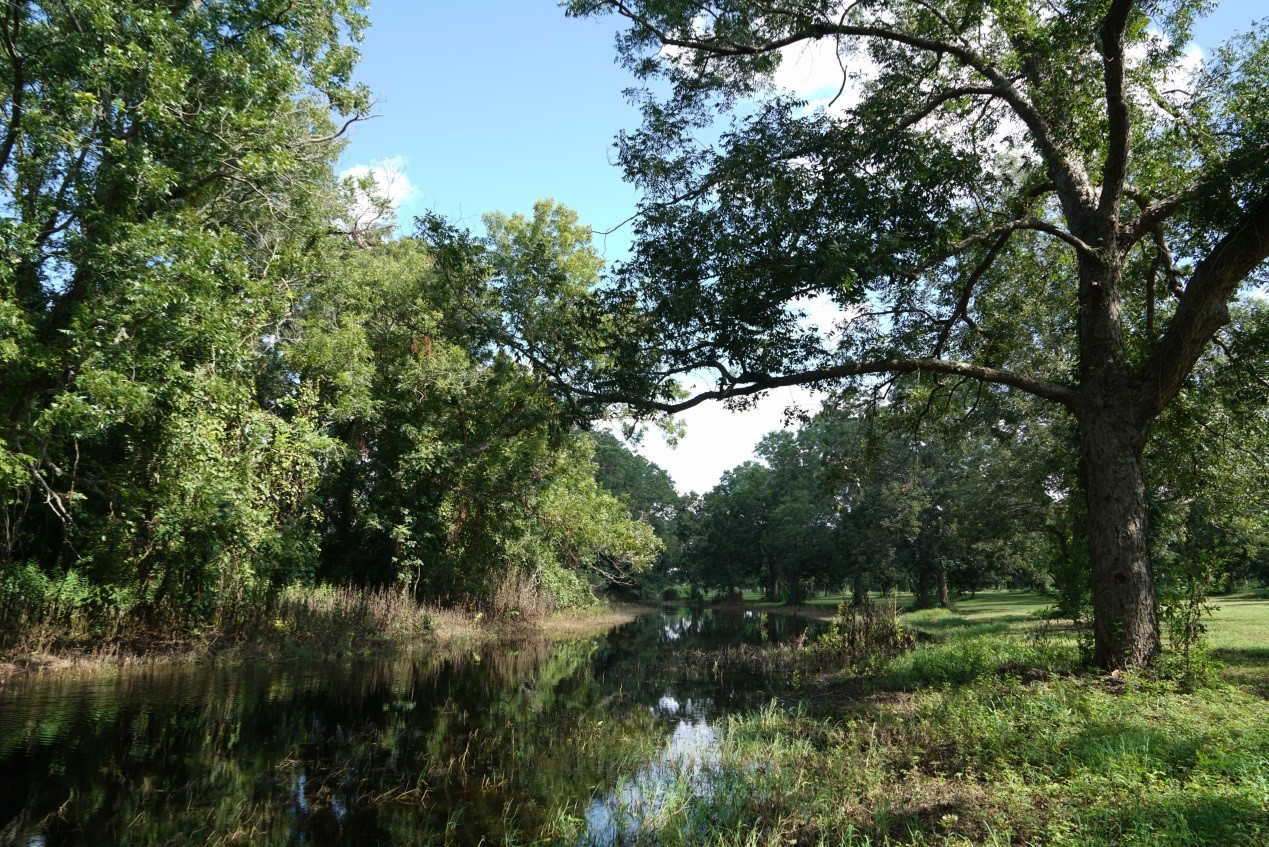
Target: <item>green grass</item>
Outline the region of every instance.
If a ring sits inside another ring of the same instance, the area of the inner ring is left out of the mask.
[[[1269,597],[1262,591],[1236,594],[1212,599],[1215,609],[1208,623],[1208,638],[1213,658],[1223,666],[1220,671],[1223,679],[1250,689],[1269,699]]]
[[[818,609],[833,610],[837,608],[843,600],[850,600],[849,594],[831,593],[824,595],[807,598],[803,605]],[[742,594],[745,604],[758,608],[773,608],[785,605],[782,601],[772,602],[765,599],[765,594],[760,591],[746,590]],[[875,597],[882,596],[874,592]]]
[[[1028,615],[1036,611],[1053,605],[1054,601],[1051,596],[1038,592],[1026,590],[981,592],[974,598],[961,598],[953,602],[955,610],[974,615]],[[844,601],[850,602],[851,595],[839,592],[808,598],[803,605],[833,610]],[[763,592],[750,590],[742,593],[744,602],[755,607],[776,607],[784,604],[765,600]],[[897,595],[897,600],[900,607],[910,606],[914,600],[914,595],[905,592]],[[884,595],[872,591],[870,595],[875,601],[882,599]]]
[[[831,717],[775,708],[728,722],[716,794],[730,798],[715,832],[697,843],[741,843],[745,830],[764,833],[757,843],[941,845],[984,844],[1109,845],[1261,845],[1269,835],[1269,735],[1263,719],[1263,702],[1241,691],[1184,696],[1131,682],[1121,690],[1084,678],[1062,678],[1034,685],[1008,680],[862,703]]]
[[[958,602],[953,610],[926,610],[903,615],[902,623],[927,635],[919,647],[887,663],[867,681],[822,676],[756,714],[730,718],[722,734],[720,760],[705,791],[682,797],[634,843],[739,845],[1087,845],[1091,847],[1259,847],[1269,840],[1269,600],[1246,595],[1220,599],[1209,624],[1212,650],[1227,666],[1216,686],[1186,693],[1170,682],[1139,674],[1113,678],[1080,670],[1073,632],[1036,614],[1053,600],[1032,592],[992,592]],[[813,705],[792,706],[805,695]]]
[[[1269,652],[1269,598],[1255,598],[1250,593],[1211,598],[1215,608],[1209,623],[1209,636],[1212,648],[1219,651]]]

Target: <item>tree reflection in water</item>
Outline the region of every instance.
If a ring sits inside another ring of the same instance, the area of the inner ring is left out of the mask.
[[[706,610],[660,611],[603,636],[563,643],[529,642],[472,656],[321,667],[194,667],[150,670],[86,679],[20,679],[0,689],[0,844],[85,845],[196,843],[305,844],[472,844],[516,836],[607,844],[646,817],[666,814],[704,782],[699,777],[713,762],[714,722],[723,714],[763,702],[760,680],[690,680],[664,671],[666,653],[797,638],[809,625],[800,619]]]

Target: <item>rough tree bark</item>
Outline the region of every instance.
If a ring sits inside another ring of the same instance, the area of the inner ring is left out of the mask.
[[[1153,576],[1148,541],[1148,510],[1142,460],[1145,437],[1145,427],[1112,411],[1086,412],[1081,421],[1081,442],[1093,584],[1095,663],[1108,671],[1147,665],[1158,652],[1160,644]]]

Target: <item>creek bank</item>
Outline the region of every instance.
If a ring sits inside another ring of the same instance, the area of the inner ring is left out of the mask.
[[[814,653],[816,641],[689,650],[661,658],[661,667],[723,683],[760,673],[769,677],[770,700],[760,709],[730,714],[718,727],[715,762],[704,783],[674,798],[674,811],[655,820],[657,843],[684,845],[786,844],[820,847],[825,844],[965,847],[978,844],[1042,844],[1096,847],[1187,847],[1196,843],[1254,847],[1269,843],[1269,724],[1265,717],[1264,680],[1269,678],[1263,639],[1269,631],[1269,603],[1249,602],[1213,615],[1211,640],[1230,655],[1242,655],[1237,671],[1197,687],[1170,677],[1166,660],[1150,673],[1105,674],[1085,668],[1075,632],[1051,624],[1044,614],[1050,598],[1019,592],[992,592],[961,603],[955,611],[927,610],[900,615],[903,631],[927,634],[909,649],[863,669],[822,667]],[[754,617],[770,609],[749,607]]]
[[[729,602],[689,604],[694,607],[714,609],[722,611],[739,612],[768,613],[796,617],[808,620],[826,622],[833,620],[837,615],[837,609],[833,607],[783,604],[775,605],[760,605],[744,602]]]
[[[0,682],[30,675],[85,675],[122,669],[208,663],[229,665],[251,663],[324,662],[346,660],[383,660],[430,654],[440,657],[495,645],[513,645],[530,639],[563,640],[602,633],[648,614],[654,608],[630,603],[614,603],[552,613],[543,617],[495,616],[463,609],[418,606],[418,618],[405,627],[366,628],[364,621],[326,620],[311,628],[293,619],[274,618],[270,625],[231,633],[209,629],[201,633],[176,636],[132,636],[95,643],[83,642],[33,649],[19,647],[0,651]]]

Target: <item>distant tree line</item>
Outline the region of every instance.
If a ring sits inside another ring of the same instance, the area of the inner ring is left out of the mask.
[[[1002,392],[969,391],[955,396],[959,414],[928,415],[934,386],[917,382],[885,392],[882,405],[874,392],[835,395],[798,429],[770,432],[756,447],[756,458],[727,471],[712,490],[658,506],[674,536],[659,567],[642,575],[661,589],[677,584],[703,599],[730,598],[745,590],[761,590],[768,599],[799,604],[816,592],[842,592],[847,601],[863,605],[879,592],[910,592],[915,606],[949,606],[955,598],[990,588],[1032,588],[1053,592],[1056,610],[1087,625],[1090,619],[1092,583],[1088,560],[1086,513],[1080,490],[1077,438],[1069,422],[1046,415],[1045,407]],[[1151,489],[1151,541],[1165,617],[1175,605],[1243,584],[1269,582],[1269,478],[1262,458],[1269,453],[1269,429],[1263,416],[1242,407],[1253,392],[1240,380],[1222,380],[1213,375],[1195,386],[1164,420],[1152,449],[1159,452]],[[1202,441],[1191,435],[1198,420],[1209,422]]]

